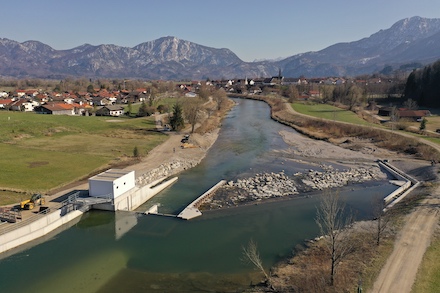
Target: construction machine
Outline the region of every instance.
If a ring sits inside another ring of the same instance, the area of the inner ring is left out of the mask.
[[[33,194],[30,199],[25,200],[21,202],[20,203],[21,210],[22,209],[32,210],[36,205],[40,205],[40,206],[45,204],[45,200],[43,196],[40,194]]]

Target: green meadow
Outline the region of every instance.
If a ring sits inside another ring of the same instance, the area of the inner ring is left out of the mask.
[[[422,263],[419,268],[417,275],[416,280],[411,292],[418,293],[434,293],[439,291],[440,285],[440,264],[438,260],[440,259],[440,238],[437,236],[431,243],[426,252],[423,259]]]
[[[337,121],[350,123],[360,125],[368,125],[369,123],[356,115],[354,112],[326,104],[321,104],[315,103],[317,104],[307,103],[293,103],[291,105],[293,109],[299,113],[315,117],[320,118]]]
[[[138,148],[140,155],[144,155],[166,139],[166,135],[154,131],[155,126],[154,117],[136,118],[116,117],[90,117],[47,115],[0,111],[0,153],[0,190],[14,190],[24,192],[44,192],[85,177],[90,174],[127,158],[132,157],[134,148]]]

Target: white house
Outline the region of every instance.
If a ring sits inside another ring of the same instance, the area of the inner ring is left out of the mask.
[[[124,114],[124,107],[119,105],[109,105],[98,109],[95,114],[97,115],[95,116],[113,116],[115,117],[120,116]]]
[[[30,112],[34,110],[34,108],[40,105],[37,101],[30,101],[26,99],[20,99],[13,102],[8,106],[10,106],[10,110],[15,111],[19,111]]]

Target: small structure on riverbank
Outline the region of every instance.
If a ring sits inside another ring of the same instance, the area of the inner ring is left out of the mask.
[[[135,172],[115,169],[111,169],[90,178],[89,185],[90,188],[88,196],[86,194],[82,195],[77,191],[70,195],[66,200],[51,207],[50,212],[44,213],[39,213],[32,217],[21,222],[5,224],[0,229],[0,235],[2,240],[0,243],[0,253],[2,253],[46,235],[58,228],[74,220],[79,220],[84,213],[91,209],[95,209],[111,211],[132,211],[161,191],[175,182],[179,178],[161,178],[148,184],[139,186],[135,186]],[[125,228],[117,233],[117,237],[122,237],[124,231],[128,230],[135,225],[135,219],[131,219],[129,224],[125,219],[117,225]]]
[[[128,171],[117,169],[110,169],[90,178],[89,179],[89,196],[94,197],[107,197],[115,199],[123,194],[128,191],[135,187],[135,171]]]

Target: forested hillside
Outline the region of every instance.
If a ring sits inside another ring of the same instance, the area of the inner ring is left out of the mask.
[[[424,69],[415,70],[409,75],[406,86],[405,91],[405,98],[415,100],[419,106],[430,107],[440,107],[440,60],[436,62],[423,68]]]

